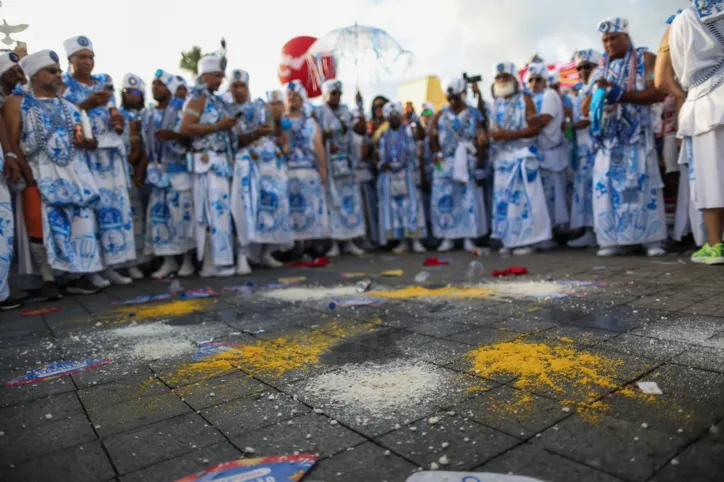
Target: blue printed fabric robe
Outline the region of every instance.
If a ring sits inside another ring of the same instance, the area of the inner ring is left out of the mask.
[[[477,162],[475,144],[478,123],[482,120],[482,115],[476,108],[467,107],[457,116],[447,105],[438,121],[439,141],[443,157],[439,168],[435,169],[432,182],[431,205],[431,214],[434,237],[445,239],[476,238],[484,236],[488,231],[485,203],[482,189],[475,183],[475,170]]]
[[[325,187],[328,209],[330,238],[337,240],[351,240],[365,235],[366,227],[362,203],[360,187],[356,177],[356,169],[353,149],[351,116],[346,106],[341,105],[334,111],[329,105],[325,104],[315,110],[316,119],[323,132],[331,132],[331,137],[325,141],[328,171],[328,179]]]
[[[141,131],[144,149],[148,158],[146,182],[151,187],[151,191],[146,214],[145,245],[144,252],[157,256],[183,255],[194,248],[195,242],[195,233],[193,191],[193,173],[189,172],[186,159],[187,147],[177,141],[159,141],[154,134],[160,130],[168,130],[178,132],[180,128],[183,103],[182,99],[172,99],[166,108],[150,107],[143,112]]]
[[[131,184],[128,170],[125,147],[122,137],[114,131],[111,122],[110,108],[115,108],[115,100],[112,96],[108,106],[101,106],[88,111],[94,137],[98,142],[98,148],[87,153],[89,167],[100,194],[100,199],[96,207],[96,214],[102,250],[103,263],[107,266],[119,266],[136,259],[135,237],[131,204],[129,194]],[[69,74],[65,72],[63,79],[65,86],[64,98],[77,105],[83,102],[94,92],[103,91],[110,82],[110,78],[104,74],[91,76],[93,83],[89,85],[80,83]]]
[[[231,185],[233,154],[232,142],[233,131],[220,131],[192,139],[193,181],[193,200],[197,257],[200,261],[210,256],[211,263],[217,268],[233,266],[234,262],[234,249],[231,210]],[[196,88],[190,94],[191,99],[197,99],[201,96],[205,96],[205,105],[198,122],[202,124],[214,124],[222,118],[229,117],[222,98],[204,89]]]
[[[8,278],[13,255],[14,229],[14,222],[11,195],[4,177],[0,179],[0,302],[5,301],[9,296],[9,292]],[[4,155],[0,148],[0,174],[4,169]]]
[[[606,106],[601,133],[598,139],[599,148],[596,154],[593,178],[595,230],[599,246],[604,247],[656,243],[667,237],[663,198],[663,184],[660,174],[649,107],[630,104],[619,104],[612,106]],[[626,58],[613,60],[602,72],[602,76],[608,80],[615,81],[624,89],[631,81],[631,88],[640,91],[646,89],[644,49],[629,50]]]
[[[495,173],[494,182],[493,237],[501,240],[506,248],[515,248],[529,246],[552,239],[551,224],[541,179],[537,151],[534,146],[535,138],[500,141],[494,143],[491,151]],[[492,129],[497,128],[508,131],[517,131],[527,128],[525,94],[519,93],[507,99],[497,98],[493,106]]]
[[[593,208],[593,172],[595,161],[596,145],[591,135],[590,126],[576,131],[575,169],[573,183],[573,190],[571,204],[571,229],[590,228],[594,227]],[[581,104],[588,94],[583,89],[574,100],[573,113],[573,122],[576,123],[584,119],[581,112]]]
[[[314,145],[314,137],[318,127],[314,119],[305,115],[299,118],[289,118],[290,128],[287,132],[290,144],[287,159],[288,192],[289,200],[289,219],[293,240],[303,240],[322,239],[328,236],[328,220],[325,190],[320,177],[318,161]]]
[[[390,128],[380,137],[378,147],[380,160],[378,165],[379,173],[377,184],[377,192],[379,211],[379,237],[381,245],[386,245],[388,240],[403,239],[420,239],[426,237],[427,233],[422,197],[417,187],[417,147],[409,127],[401,126],[396,130]]]
[[[88,152],[74,147],[72,140],[75,125],[80,124],[80,112],[71,102],[58,98],[36,98],[24,90],[21,108],[23,123],[20,146],[29,164],[41,195],[42,210],[43,240],[49,266],[53,269],[73,273],[93,273],[103,270],[103,263],[96,216],[100,193],[89,167]]]
[[[292,245],[292,235],[289,222],[289,200],[287,188],[287,174],[286,161],[273,136],[265,136],[238,150],[235,157],[232,187],[232,208],[238,240],[242,248],[248,255],[250,246],[267,244],[282,247]],[[237,125],[239,133],[246,134],[255,131],[261,123],[266,122],[267,112],[261,100],[242,104],[230,104],[229,109],[232,115],[242,112]]]
[[[149,257],[144,254],[145,234],[145,222],[142,189],[136,186],[134,182],[130,182],[129,187],[129,196],[134,232],[134,240],[136,252],[136,260],[130,264],[134,265],[143,263],[148,261]],[[130,122],[140,122],[143,114],[144,109],[134,109],[132,110],[121,107],[119,111],[124,117],[126,121],[124,131],[122,135],[126,157],[131,155]],[[127,167],[129,175],[134,172],[134,167],[129,163]]]

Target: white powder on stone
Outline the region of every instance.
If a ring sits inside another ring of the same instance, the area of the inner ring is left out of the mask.
[[[188,340],[171,338],[160,340],[151,340],[133,345],[131,355],[135,358],[151,361],[168,358],[172,358],[191,353],[196,349],[196,346]]]
[[[340,370],[321,375],[308,381],[303,390],[318,399],[323,400],[325,404],[340,408],[354,414],[363,414],[373,419],[399,418],[393,414],[403,414],[418,407],[417,400],[424,405],[431,404],[435,401],[439,402],[442,396],[450,391],[452,379],[441,371],[426,363],[397,360],[381,366],[370,361],[361,365],[347,365]]]
[[[532,297],[537,298],[560,297],[569,295],[574,293],[576,289],[571,285],[563,285],[552,282],[538,282],[530,281],[528,282],[502,282],[489,284],[485,286],[495,291],[497,295],[515,297]]]
[[[147,338],[159,336],[168,335],[175,331],[175,327],[166,324],[162,322],[153,322],[155,323],[134,324],[110,330],[104,335],[109,338],[115,337],[127,339],[128,338]]]
[[[261,296],[290,302],[309,301],[326,299],[333,300],[353,296],[359,296],[356,286],[318,287],[294,287],[272,290],[264,292],[258,292]]]

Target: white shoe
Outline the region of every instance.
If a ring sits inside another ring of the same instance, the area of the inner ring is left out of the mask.
[[[611,246],[613,247],[602,248],[598,250],[597,255],[599,257],[611,257],[618,256],[624,254],[624,249],[619,246]]]
[[[571,248],[586,248],[591,247],[596,245],[596,237],[593,231],[587,229],[583,235],[576,239],[568,241],[567,246]]]
[[[129,276],[134,280],[139,280],[143,279],[145,275],[144,274],[138,267],[134,266],[133,266],[128,269]]]
[[[365,251],[358,247],[352,240],[346,242],[343,246],[343,252],[356,256],[361,256],[365,254]]]
[[[261,265],[268,268],[275,269],[283,267],[283,263],[280,262],[273,257],[271,252],[266,250],[262,256],[261,261]]]
[[[427,251],[420,241],[416,239],[412,241],[412,251],[415,253],[426,253]]]
[[[232,265],[231,267],[217,268],[208,269],[204,268],[200,271],[199,276],[203,278],[207,278],[228,277],[235,275],[235,269]]]
[[[550,251],[556,248],[557,244],[552,240],[546,240],[535,245],[535,248],[542,251]]]
[[[340,251],[339,244],[337,241],[333,241],[332,246],[325,255],[330,258],[336,257],[339,257],[341,253]]]
[[[448,239],[444,239],[440,246],[437,249],[438,252],[448,252],[454,249],[454,243],[452,240]]]
[[[661,247],[660,243],[651,243],[653,244],[646,245],[647,252],[647,256],[650,257],[655,257],[664,256],[666,255],[666,251]]]
[[[162,279],[167,277],[172,274],[176,273],[178,270],[178,265],[176,261],[174,256],[165,256],[162,264],[160,268],[156,271],[151,274],[151,277],[155,279]]]
[[[517,248],[512,251],[513,256],[523,256],[530,255],[534,253],[534,249],[531,247],[523,247],[521,248]]]
[[[397,247],[391,251],[395,254],[404,254],[408,253],[408,244],[407,240],[401,240]]]
[[[87,278],[95,287],[100,289],[105,288],[111,285],[109,281],[103,278],[100,273],[91,273],[87,275]]]
[[[252,273],[252,271],[248,263],[247,257],[243,255],[238,255],[237,257],[236,270],[236,274],[240,276],[248,275]]]
[[[499,249],[498,254],[501,255],[509,255],[511,254],[511,250],[509,248],[503,247]]]
[[[190,253],[186,253],[184,256],[181,268],[178,271],[177,276],[182,277],[190,277],[195,273],[195,269],[192,258]]]
[[[127,285],[132,283],[134,281],[130,277],[126,277],[122,275],[116,271],[112,268],[106,268],[103,272],[102,277],[111,283],[117,285]]]

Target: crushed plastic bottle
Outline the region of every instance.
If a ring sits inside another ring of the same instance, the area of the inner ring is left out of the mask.
[[[481,278],[482,278],[484,271],[484,265],[479,261],[475,260],[470,263],[467,271],[468,283],[473,284]]]
[[[421,271],[415,276],[414,281],[418,283],[422,283],[426,282],[429,278],[431,274],[427,271]]]
[[[173,279],[170,284],[169,287],[169,293],[173,294],[174,295],[178,293],[183,292],[183,288],[179,280],[177,279]]]

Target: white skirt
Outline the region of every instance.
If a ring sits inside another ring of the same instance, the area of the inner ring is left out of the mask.
[[[692,185],[692,199],[697,209],[724,208],[724,125],[713,130],[697,136],[692,137],[695,179]]]

